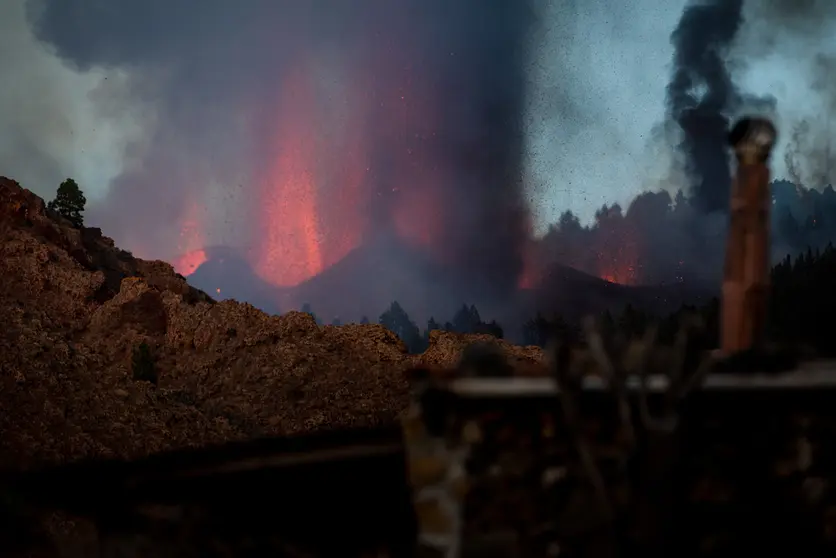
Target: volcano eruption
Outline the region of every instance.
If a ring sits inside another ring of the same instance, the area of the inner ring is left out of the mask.
[[[324,272],[356,249],[376,250],[375,237],[395,238],[407,251],[416,250],[450,270],[451,283],[465,284],[472,297],[507,298],[517,286],[530,227],[521,184],[522,112],[527,33],[534,19],[529,4],[515,0],[449,3],[442,0],[368,1],[356,10],[337,0],[256,2],[238,5],[212,0],[197,10],[187,1],[95,5],[83,0],[43,1],[30,13],[36,33],[72,66],[124,68],[138,84],[137,95],[154,94],[155,117],[146,130],[150,143],[135,148],[137,162],[115,180],[105,199],[90,210],[90,218],[138,254],[173,260],[180,273],[191,274],[207,260],[206,246],[225,246],[240,253],[258,279],[279,289],[292,288]],[[366,289],[379,290],[374,270],[367,270]],[[160,223],[156,231],[147,231],[148,222]]]
[[[663,191],[641,193],[628,204],[601,206],[588,226],[568,212],[540,238],[534,238],[524,178],[524,116],[536,36],[543,5],[533,0],[368,0],[359,5],[335,0],[230,3],[224,0],[208,0],[197,7],[187,0],[93,3],[82,0],[31,0],[28,17],[37,37],[73,69],[119,71],[127,87],[102,86],[96,93],[103,104],[125,101],[144,108],[141,137],[128,146],[122,172],[88,209],[88,224],[99,226],[140,257],[166,259],[206,291],[221,296],[238,296],[279,312],[310,303],[319,313],[346,321],[379,314],[392,300],[415,300],[411,313],[436,313],[433,301],[477,304],[483,314],[517,304],[521,292],[583,288],[587,282],[620,294],[642,285],[718,286],[729,179],[725,132],[730,115],[751,101],[738,85],[729,58],[745,25],[743,0],[687,2],[671,37],[673,65],[665,96],[659,102],[660,116],[677,134],[667,146],[687,177]],[[573,113],[593,114],[562,90],[549,91]],[[555,136],[573,132],[555,128]]]

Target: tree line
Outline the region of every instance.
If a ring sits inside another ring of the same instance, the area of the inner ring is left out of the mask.
[[[428,347],[430,331],[437,330],[466,334],[488,334],[500,339],[504,336],[503,328],[494,320],[487,322],[482,319],[477,308],[473,305],[463,304],[454,314],[450,321],[440,322],[433,317],[429,318],[425,327],[421,328],[408,314],[398,301],[394,301],[378,318],[377,323],[385,327],[394,333],[403,341],[410,353],[421,353]],[[301,311],[311,314],[319,324],[323,323],[312,310],[310,303],[302,305]],[[364,324],[370,323],[369,317],[364,316],[359,323]],[[337,318],[331,321],[331,325],[341,325],[341,321]]]
[[[808,348],[821,356],[836,355],[836,329],[833,318],[836,314],[836,249],[831,243],[820,249],[810,249],[795,257],[788,256],[772,268],[767,339],[771,342]],[[607,311],[597,317],[602,330],[617,331],[628,337],[640,337],[652,323],[657,327],[657,341],[662,344],[672,344],[685,316],[698,316],[704,328],[699,342],[705,350],[719,347],[720,299],[715,297],[701,304],[686,304],[667,316],[657,316],[628,304],[619,312]],[[463,304],[455,313],[452,320],[441,323],[431,317],[424,328],[419,327],[398,302],[393,302],[377,321],[398,336],[412,353],[423,352],[428,346],[430,330],[439,330],[460,333],[485,333],[503,339],[503,328],[495,321],[485,322],[475,306]],[[547,315],[538,313],[523,324],[522,339],[525,344],[543,346],[556,337],[569,342],[581,342],[581,323],[566,319],[558,313]],[[308,303],[302,310],[313,314]],[[369,323],[368,317],[360,323]]]
[[[625,207],[618,204],[604,205],[597,210],[590,225],[585,225],[570,211],[564,212],[535,245],[535,260],[545,267],[554,264],[562,264],[595,276],[612,275],[615,281],[630,284],[668,284],[680,282],[714,282],[721,272],[726,236],[725,221],[722,217],[706,215],[695,206],[691,198],[680,190],[673,195],[666,191],[644,192],[638,195]],[[822,188],[809,188],[783,180],[776,180],[770,184],[773,204],[771,223],[773,254],[777,256],[802,253],[808,247],[823,249],[830,242],[836,241],[836,191],[830,184]]]

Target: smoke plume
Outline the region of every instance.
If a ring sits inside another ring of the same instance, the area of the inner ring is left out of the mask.
[[[167,258],[211,244],[238,244],[258,253],[251,257],[263,278],[287,286],[315,274],[370,238],[394,232],[458,270],[465,279],[498,293],[512,289],[520,272],[528,223],[520,185],[521,131],[526,35],[533,18],[525,0],[425,0],[344,2],[340,0],[259,0],[248,2],[167,0],[96,2],[81,0],[39,0],[31,5],[30,18],[39,38],[53,46],[64,60],[78,68],[119,68],[130,75],[133,102],[152,108],[153,116],[144,121],[145,137],[130,146],[126,171],[114,181],[106,199],[91,211],[91,220],[139,254]],[[177,230],[186,219],[199,234]]]
[[[729,114],[736,100],[735,88],[726,63],[726,55],[742,23],[743,0],[714,0],[709,2],[693,3],[687,6],[671,38],[675,49],[673,75],[667,89],[668,108],[671,118],[679,124],[683,135],[681,148],[686,158],[686,167],[693,179],[692,196],[696,206],[706,212],[722,211],[728,204],[730,185],[728,154],[725,139],[729,126]]]
[[[566,213],[539,244],[543,257],[619,283],[636,284],[682,283],[715,289],[720,280],[731,172],[726,136],[731,119],[746,113],[764,114],[778,122],[786,171],[795,184],[779,181],[773,184],[773,255],[776,259],[811,248],[819,248],[836,239],[836,200],[832,189],[820,192],[831,180],[836,168],[831,139],[833,132],[831,115],[836,107],[836,85],[829,70],[836,56],[827,53],[828,43],[824,38],[833,31],[836,4],[816,1],[773,0],[745,3],[741,0],[688,1],[672,34],[673,70],[666,91],[667,122],[660,126],[660,136],[674,136],[673,147],[682,165],[686,195],[681,192],[675,199],[666,193],[643,192],[623,207],[609,204],[597,212],[592,226],[585,227]],[[807,104],[802,107],[779,107],[770,89],[747,90],[743,78],[750,67],[772,57],[796,68],[808,68],[797,73],[799,81],[780,85],[794,90]],[[663,181],[682,185],[678,176]]]

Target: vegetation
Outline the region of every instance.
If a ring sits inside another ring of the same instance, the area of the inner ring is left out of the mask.
[[[143,342],[134,348],[132,359],[132,367],[133,379],[136,381],[147,381],[155,385],[158,383],[158,373],[149,345]]]
[[[831,347],[836,330],[824,317],[836,314],[836,291],[831,284],[836,275],[836,248],[829,244],[822,250],[810,250],[795,258],[787,257],[771,270],[772,286],[768,337],[775,342],[805,346],[823,355],[836,351],[836,346]],[[605,312],[599,318],[602,331],[617,331],[629,337],[640,336],[652,322],[658,325],[658,343],[672,344],[684,315],[698,315],[705,328],[698,342],[706,349],[717,347],[719,343],[720,298],[714,298],[700,305],[686,305],[670,315],[663,317],[652,315],[630,305],[615,313]],[[488,334],[501,339],[504,335],[503,329],[496,321],[484,322],[475,306],[463,304],[454,314],[450,321],[442,323],[431,317],[423,330],[411,319],[405,309],[395,300],[377,322],[398,335],[412,353],[421,353],[428,347],[430,331],[439,330],[465,334]],[[523,325],[522,342],[526,344],[545,346],[549,340],[557,337],[572,342],[581,340],[581,328],[579,323],[570,322],[558,314],[548,316],[538,313]],[[302,310],[314,315],[307,303]],[[366,325],[370,321],[364,316],[360,323]]]
[[[584,226],[578,217],[567,211],[551,226],[539,244],[538,251],[547,264],[561,264],[600,277],[602,262],[607,262],[606,274],[621,283],[666,284],[695,281],[706,276],[706,270],[721,270],[726,236],[721,228],[705,226],[705,215],[693,204],[693,200],[681,191],[674,196],[665,191],[640,193],[625,208],[617,204],[602,206],[595,214],[592,224]],[[802,253],[809,247],[823,250],[828,243],[836,239],[836,190],[828,184],[817,184],[811,189],[782,179],[770,184],[773,201],[771,223],[772,237],[777,256]],[[637,261],[638,253],[651,256]]]
[[[794,258],[788,256],[771,270],[771,294],[769,304],[768,339],[779,344],[803,345],[821,355],[831,355],[836,349],[832,342],[836,329],[827,318],[836,312],[836,292],[833,288],[833,279],[836,275],[836,249],[830,244],[822,250],[810,250]],[[659,343],[671,344],[683,314],[697,314],[706,328],[700,342],[706,349],[717,347],[719,343],[720,301],[715,298],[702,305],[686,305],[674,313],[662,319],[628,306],[616,317],[607,312],[601,317],[602,329],[615,329],[627,336],[640,336],[651,322],[659,323]],[[569,324],[560,316],[546,317],[539,315],[526,322],[524,333],[525,342],[542,346],[553,336],[574,339],[579,338],[579,327]]]
[[[404,343],[411,352],[421,352],[425,347],[424,340],[418,327],[409,317],[399,303],[395,301],[390,305],[389,309],[382,314],[379,319],[379,324],[385,327],[397,335]]]
[[[72,178],[67,178],[58,187],[55,199],[48,203],[48,208],[57,212],[72,223],[75,227],[79,227],[83,226],[83,214],[86,204],[86,198],[76,182]]]

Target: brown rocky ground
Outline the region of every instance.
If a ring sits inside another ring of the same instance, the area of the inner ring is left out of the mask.
[[[325,429],[373,425],[393,421],[407,405],[408,386],[401,372],[414,363],[447,368],[458,360],[461,349],[474,337],[435,333],[425,354],[411,357],[394,335],[378,325],[317,326],[310,316],[296,312],[271,317],[248,304],[231,301],[217,302],[192,287],[165,262],[139,260],[116,246],[96,228],[77,229],[45,207],[44,201],[12,180],[0,177],[0,405],[0,468],[24,468],[91,457],[137,457],[169,449]],[[132,354],[142,342],[148,344],[158,376],[157,384],[133,379]],[[518,361],[536,365],[542,355],[536,349],[504,345]]]

